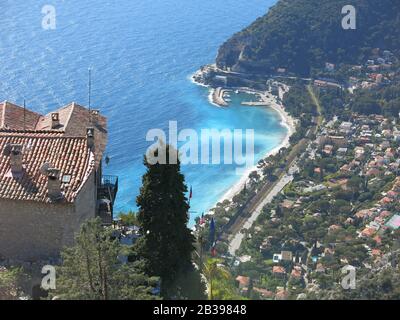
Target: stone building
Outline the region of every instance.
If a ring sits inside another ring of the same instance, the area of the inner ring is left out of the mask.
[[[113,216],[113,206],[118,187],[118,181],[116,177],[102,175],[102,160],[107,141],[107,120],[96,110],[90,110],[73,103],[47,115],[39,114],[8,102],[0,103],[0,260],[27,261],[32,262],[56,258],[63,247],[72,244],[75,235],[84,221],[99,215],[105,224],[111,224]]]

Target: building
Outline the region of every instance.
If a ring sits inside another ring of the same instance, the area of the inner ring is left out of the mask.
[[[352,123],[350,122],[342,122],[340,125],[339,129],[341,133],[343,133],[347,135],[351,134],[352,132]]]
[[[335,64],[327,62],[325,64],[325,70],[329,72],[334,72],[336,67]]]
[[[273,266],[273,270],[272,271],[273,275],[280,277],[285,277],[286,275],[286,269],[282,266]]]
[[[74,236],[83,222],[100,215],[104,224],[111,224],[113,217],[113,206],[118,188],[118,178],[110,176],[106,177],[102,175],[102,160],[107,141],[107,120],[96,110],[90,110],[73,103],[47,115],[39,114],[8,102],[0,103],[0,259],[27,261],[33,262],[57,257],[62,248],[73,243]]]

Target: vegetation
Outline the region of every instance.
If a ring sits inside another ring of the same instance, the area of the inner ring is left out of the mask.
[[[65,249],[62,253],[62,265],[57,268],[57,287],[52,296],[67,300],[144,300],[155,299],[154,290],[158,283],[158,278],[150,278],[144,274],[142,264],[139,260],[133,263],[123,263],[119,258],[125,254],[123,246],[119,244],[119,240],[112,238],[112,231],[103,227],[99,218],[87,222],[82,226],[80,232],[77,236],[75,245]]]
[[[354,96],[351,100],[351,107],[352,111],[362,114],[368,115],[371,114],[379,114],[383,115],[387,117],[398,117],[400,110],[400,87],[396,84],[382,88],[378,88],[367,90],[357,90]]]
[[[343,16],[341,12],[343,7],[349,4],[347,0],[280,0],[266,15],[258,19],[251,25],[231,38],[220,48],[216,64],[221,68],[231,68],[235,71],[266,74],[275,73],[276,69],[282,67],[287,69],[292,73],[307,76],[312,74],[314,68],[320,69],[325,67],[326,62],[337,64],[359,64],[367,59],[371,49],[377,47],[398,52],[400,45],[400,39],[397,34],[400,29],[400,3],[396,0],[354,0],[351,4],[357,9],[357,30],[343,30],[342,25]]]
[[[192,270],[192,255],[194,248],[194,238],[187,226],[189,206],[185,194],[187,190],[183,176],[180,171],[180,162],[174,163],[170,157],[170,151],[177,152],[167,145],[163,150],[162,146],[153,152],[158,156],[165,156],[166,164],[151,164],[146,156],[144,161],[147,171],[143,177],[143,184],[136,202],[139,208],[138,219],[142,235],[137,244],[138,254],[145,259],[147,274],[161,277],[161,293],[164,298],[176,297],[180,288],[178,288],[176,282],[180,275],[187,273]],[[165,155],[160,154],[165,151]]]
[[[27,277],[24,273],[21,268],[11,268],[7,269],[3,267],[0,267],[0,300],[17,300],[23,293],[21,287],[21,283]]]
[[[134,212],[130,211],[127,213],[119,213],[118,216],[120,220],[122,225],[127,226],[129,226],[138,225],[139,223],[137,216],[138,215]]]
[[[217,259],[208,259],[206,262],[202,271],[207,280],[208,286],[208,296],[209,300],[229,300],[240,299],[240,296],[236,293],[236,289],[234,285],[234,281],[230,273],[227,268],[222,265],[222,261]]]

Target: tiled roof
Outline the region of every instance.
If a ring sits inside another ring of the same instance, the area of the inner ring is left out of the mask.
[[[21,132],[8,132],[0,131],[0,198],[6,199],[36,201],[50,203],[51,199],[48,197],[47,188],[47,177],[39,171],[44,163],[49,163],[55,168],[60,170],[60,179],[65,175],[71,175],[70,183],[66,184],[62,184],[61,190],[64,196],[63,202],[72,203],[95,166],[95,159],[93,154],[87,146],[87,139],[84,137],[64,137],[62,132],[26,132],[22,134]],[[23,163],[24,169],[22,173],[17,175],[11,173],[10,161],[9,157],[2,152],[8,144],[23,144]]]
[[[43,130],[37,131],[39,130],[25,130],[27,131],[21,130],[0,129],[0,135],[5,136],[5,135],[9,135],[23,137],[29,135],[29,137],[42,137],[44,136],[49,138],[52,137],[63,137],[66,133],[62,131],[52,130],[47,131]]]
[[[238,276],[236,279],[236,281],[238,281],[240,285],[244,286],[248,286],[250,282],[250,278],[245,276]]]
[[[41,115],[24,108],[16,105],[6,101],[1,103],[0,104],[0,129],[24,130],[24,128],[27,130],[33,130],[35,129]]]
[[[67,137],[86,137],[86,129],[92,126],[95,130],[95,147],[94,152],[96,160],[96,167],[100,164],[104,152],[106,148],[107,140],[107,119],[103,116],[94,110],[90,110],[73,102],[70,104],[52,112],[46,115],[41,115],[24,108],[8,102],[0,103],[0,131],[20,131],[22,135],[24,130],[40,132],[39,133],[51,131],[53,133],[61,132],[61,135]],[[52,129],[52,120],[51,115],[58,112],[60,125],[56,129]]]
[[[273,273],[279,273],[284,274],[286,273],[286,269],[282,266],[274,266],[273,269]]]

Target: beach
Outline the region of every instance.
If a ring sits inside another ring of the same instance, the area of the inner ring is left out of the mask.
[[[284,139],[281,144],[276,147],[265,154],[264,159],[276,154],[283,148],[288,148],[290,145],[290,137],[295,133],[296,129],[296,122],[284,109],[282,105],[278,100],[279,99],[271,94],[267,94],[247,88],[240,88],[240,92],[241,91],[248,93],[257,93],[262,98],[262,102],[253,104],[253,106],[270,108],[274,110],[278,113],[281,118],[281,125],[287,128],[287,133]],[[240,180],[234,185],[221,197],[217,203],[222,202],[226,200],[230,200],[242,190],[246,184],[250,181],[249,176],[251,172],[255,171],[262,176],[262,168],[258,168],[257,165],[254,166],[245,171]]]
[[[254,107],[261,108],[259,107],[272,109],[278,113],[281,119],[280,125],[287,129],[287,133],[281,143],[276,147],[266,153],[263,158],[264,159],[276,154],[283,148],[288,148],[290,145],[290,137],[296,132],[296,120],[287,113],[284,108],[278,97],[269,92],[264,92],[245,87],[235,88],[216,88],[216,89],[209,87],[210,93],[208,97],[211,104],[220,107],[229,107],[229,105],[223,98],[225,92],[233,91],[237,91],[249,94],[257,94],[262,100],[258,102],[243,102],[242,105],[254,108]],[[242,191],[245,186],[250,180],[249,176],[251,172],[256,171],[261,177],[263,174],[263,168],[259,168],[255,164],[254,166],[245,170],[239,181],[234,184],[216,203],[220,203],[226,200],[231,201],[233,197]],[[203,86],[208,87],[199,81],[196,81],[195,78],[201,76],[201,72],[197,72],[192,78],[193,83]],[[282,97],[290,88],[284,85],[283,86],[283,92],[278,96]],[[213,211],[209,211],[208,214],[212,215]]]

